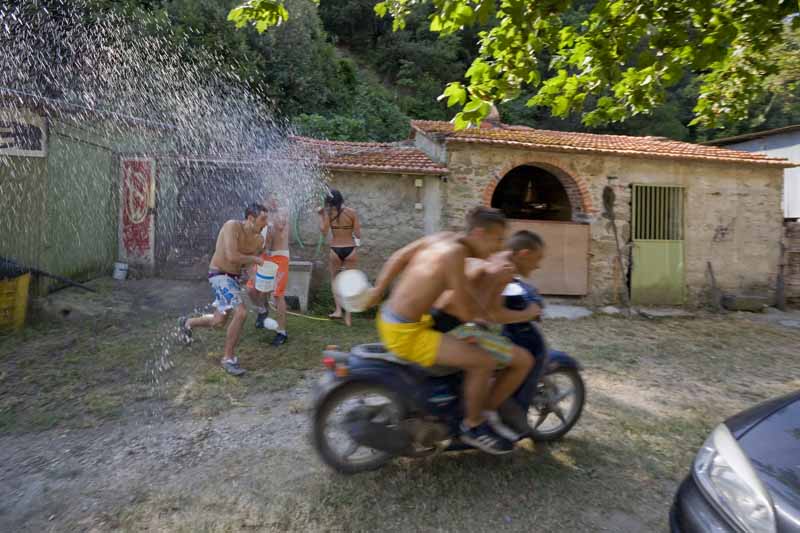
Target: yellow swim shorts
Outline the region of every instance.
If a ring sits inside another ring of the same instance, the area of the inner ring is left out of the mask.
[[[382,342],[387,349],[399,357],[425,367],[434,366],[441,343],[443,334],[432,329],[434,325],[432,317],[428,315],[423,315],[419,322],[405,323],[398,323],[388,322],[382,319],[381,312],[379,312],[376,321],[379,334]]]

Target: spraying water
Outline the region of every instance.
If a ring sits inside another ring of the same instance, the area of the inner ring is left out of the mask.
[[[117,256],[119,204],[119,159],[133,156],[155,161],[157,184],[156,256],[163,260],[180,253],[179,242],[200,249],[208,243],[192,241],[193,236],[205,236],[210,243],[224,220],[242,217],[243,206],[272,192],[296,213],[316,202],[325,185],[317,158],[291,142],[289,127],[270,110],[268,99],[236,74],[236,65],[228,64],[215,52],[189,47],[187,34],[171,32],[169,21],[140,11],[125,15],[87,10],[85,3],[68,0],[30,0],[0,4],[0,255],[12,256],[27,264],[69,275],[108,269]],[[156,358],[146,364],[156,386],[160,375],[172,366],[169,355],[171,343],[159,338]]]

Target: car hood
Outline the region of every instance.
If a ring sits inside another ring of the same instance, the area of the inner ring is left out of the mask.
[[[800,531],[800,397],[785,403],[753,425],[739,437],[739,443],[763,482],[772,495],[779,524],[779,531]]]

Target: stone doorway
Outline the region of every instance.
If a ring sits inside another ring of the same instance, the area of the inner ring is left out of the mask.
[[[571,177],[535,165],[527,164],[513,168],[499,180],[491,196],[490,206],[502,210],[510,221],[511,231],[528,230],[539,234],[545,241],[547,248],[546,255],[540,269],[529,278],[543,294],[554,295],[585,296],[588,292],[588,269],[589,265],[590,229],[589,224],[576,222],[583,215],[585,202],[580,189]]]
[[[523,165],[513,169],[504,176],[497,186],[492,196],[491,206],[502,210],[509,219],[526,220],[573,221],[573,211],[570,199],[566,189],[555,175],[539,167],[528,165]]]

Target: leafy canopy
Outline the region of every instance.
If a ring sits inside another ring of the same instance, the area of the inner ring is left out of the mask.
[[[652,111],[664,102],[668,90],[691,72],[698,74],[700,83],[692,123],[711,128],[746,118],[753,103],[771,92],[788,90],[762,83],[765,77],[774,76],[780,68],[770,51],[786,45],[788,30],[800,28],[799,0],[599,0],[577,19],[570,0],[383,0],[374,7],[379,16],[392,16],[394,30],[403,29],[412,9],[422,4],[431,4],[430,30],[446,36],[476,27],[485,28],[478,33],[479,53],[465,75],[465,83],[455,81],[447,85],[441,97],[450,106],[461,106],[454,120],[457,128],[478,124],[490,111],[492,103],[512,100],[524,93],[528,95],[527,105],[548,107],[554,116],[564,117],[581,112],[584,125],[596,126]],[[241,27],[252,23],[260,32],[286,21],[289,15],[282,0],[250,0],[231,11],[228,18]]]

